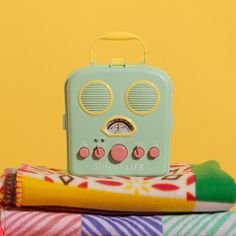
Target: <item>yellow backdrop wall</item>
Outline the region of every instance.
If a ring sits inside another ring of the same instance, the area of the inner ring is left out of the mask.
[[[38,1],[22,0],[20,1],[1,1],[0,13],[0,99],[1,109],[0,122],[1,126],[0,137],[0,168],[18,165],[24,163],[66,168],[66,155],[65,134],[62,128],[62,114],[64,110],[64,99],[63,88],[66,75],[77,68],[88,64],[88,49],[91,41],[104,32],[116,30],[130,31],[141,36],[148,46],[148,64],[164,69],[173,79],[174,87],[173,108],[175,121],[172,139],[171,158],[172,162],[179,162],[198,163],[210,159],[215,159],[219,161],[224,169],[236,178],[236,65],[236,21],[235,12],[236,2],[232,0],[223,1],[205,0],[192,1],[186,0],[150,0],[146,1],[130,0],[109,1],[61,0],[44,0]],[[101,62],[107,60],[111,54],[112,46],[100,45],[98,48]],[[139,52],[136,48],[130,47],[126,44],[123,49],[130,62],[135,61]],[[113,53],[120,53],[116,47]]]

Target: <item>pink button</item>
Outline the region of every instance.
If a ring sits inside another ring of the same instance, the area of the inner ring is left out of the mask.
[[[156,147],[151,147],[149,151],[149,157],[153,159],[157,158],[159,156],[160,152],[160,150]]]
[[[133,151],[133,154],[135,158],[139,159],[143,157],[145,153],[144,149],[142,147],[136,146]]]
[[[126,147],[125,146],[121,144],[116,144],[118,145],[113,146],[113,148],[112,148],[110,153],[111,157],[114,161],[119,162],[124,161],[122,160],[126,159],[127,155],[128,155],[128,151]]]
[[[105,150],[101,147],[97,146],[97,148],[96,146],[93,153],[95,157],[99,159],[103,157],[105,154]]]
[[[90,154],[90,152],[88,148],[86,147],[81,147],[78,153],[79,157],[83,159],[87,158]]]

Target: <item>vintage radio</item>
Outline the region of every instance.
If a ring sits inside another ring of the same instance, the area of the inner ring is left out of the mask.
[[[141,44],[144,50],[144,54],[140,65],[129,65],[120,59],[118,60],[112,59],[109,65],[96,65],[93,47],[90,50],[90,58],[91,66],[79,69],[70,75],[65,84],[65,96],[66,112],[64,116],[64,123],[67,135],[68,171],[74,175],[84,175],[105,176],[109,175],[150,176],[163,175],[168,171],[170,150],[170,134],[173,122],[172,109],[172,88],[171,81],[167,75],[161,70],[144,65],[146,55],[144,42],[137,36],[133,34],[125,32],[113,32],[102,35],[99,39],[106,40],[138,40]]]

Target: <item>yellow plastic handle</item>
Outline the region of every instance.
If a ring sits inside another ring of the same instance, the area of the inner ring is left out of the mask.
[[[90,48],[90,64],[94,65],[95,63],[96,65],[96,54],[93,50],[94,45],[100,40],[121,41],[130,40],[135,40],[139,41],[143,49],[143,56],[141,59],[141,63],[144,64],[146,60],[146,47],[144,41],[138,36],[134,34],[127,32],[119,31],[115,31],[113,32],[109,32],[102,35],[95,40],[92,44]]]

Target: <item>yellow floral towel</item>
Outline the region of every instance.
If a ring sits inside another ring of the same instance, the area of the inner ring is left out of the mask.
[[[19,207],[24,206],[58,206],[97,210],[135,212],[182,212],[205,211],[213,211],[226,210],[230,208],[234,205],[235,197],[235,184],[233,179],[224,172],[220,170],[217,162],[208,162],[200,165],[177,164],[171,166],[169,174],[158,177],[133,177],[125,176],[103,177],[72,176],[61,170],[49,168],[23,165],[17,172],[15,205]],[[211,185],[211,180],[221,186],[221,190],[226,194],[219,193],[215,195],[214,188],[206,187]],[[212,171],[213,165],[215,169]]]

